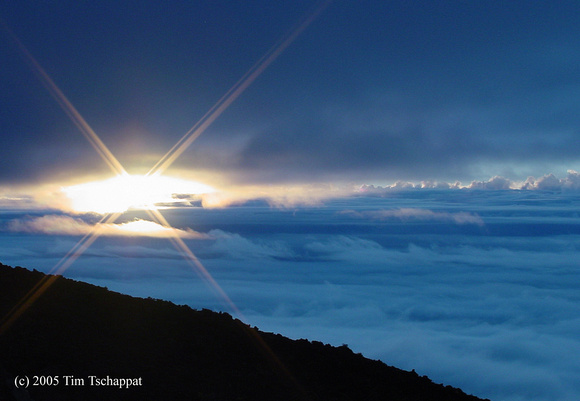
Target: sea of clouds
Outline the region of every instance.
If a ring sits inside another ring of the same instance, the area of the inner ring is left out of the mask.
[[[580,399],[580,279],[580,198],[571,183],[578,175],[571,171],[566,179],[531,179],[517,188],[497,179],[464,187],[429,185],[365,187],[353,196],[328,201],[314,207],[273,208],[261,203],[221,209],[188,208],[163,211],[170,224],[184,231],[204,234],[183,239],[240,311],[240,317],[253,326],[294,338],[307,338],[337,345],[348,344],[352,350],[394,366],[429,376],[432,380],[462,388],[465,392],[496,401],[550,400],[573,401]],[[228,311],[228,305],[214,288],[206,284],[167,239],[151,237],[136,238],[103,235],[66,271],[65,275],[138,296],[167,299],[194,307]],[[49,271],[80,238],[70,233],[59,235],[30,229],[42,215],[14,211],[2,214],[0,252],[3,263]],[[75,216],[91,224],[91,218]]]

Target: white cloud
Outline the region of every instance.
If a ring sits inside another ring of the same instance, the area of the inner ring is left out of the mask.
[[[535,177],[529,177],[523,182],[516,181],[500,176],[495,176],[485,181],[480,181],[474,180],[468,185],[463,185],[459,180],[452,183],[448,182],[441,182],[423,181],[418,183],[398,181],[391,185],[381,186],[367,185],[363,185],[356,190],[356,193],[363,195],[381,195],[386,194],[392,191],[416,189],[458,189],[497,190],[535,190],[558,191],[576,191],[580,190],[580,174],[574,170],[568,170],[566,178],[558,178],[551,173],[536,179]]]
[[[493,176],[490,180],[486,181],[474,181],[466,188],[473,189],[477,189],[498,190],[506,190],[513,189],[513,182],[506,178],[498,176]]]
[[[536,179],[533,177],[529,177],[521,187],[523,189],[533,189],[555,191],[564,191],[568,190],[575,191],[580,190],[580,174],[573,170],[568,170],[566,178],[559,179],[552,174],[548,174]]]

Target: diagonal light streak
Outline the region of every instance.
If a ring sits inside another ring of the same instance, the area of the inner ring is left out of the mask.
[[[7,314],[0,322],[0,335],[8,329],[14,321],[18,319],[45,291],[49,289],[52,284],[70,267],[99,236],[99,232],[101,228],[101,224],[108,224],[116,220],[122,213],[106,214],[80,241],[79,240],[64,257],[60,259],[50,272],[41,279]]]
[[[112,224],[123,214],[118,212],[116,213],[111,213],[104,215],[102,219],[98,223],[94,225],[90,232],[85,235],[55,266],[49,274],[62,275],[74,262],[83,254],[85,250],[89,248],[100,235],[100,233],[103,224]]]
[[[275,372],[288,380],[304,397],[306,394],[305,390],[283,363],[259,334],[257,331],[252,329],[241,322],[246,320],[241,312],[221,287],[184,242],[176,231],[167,221],[158,209],[154,208],[147,210],[150,217],[159,224],[172,229],[173,236],[169,238],[176,248],[182,252],[182,255],[186,260],[194,269],[199,276],[215,289],[231,309],[238,317],[241,321],[237,320],[242,330],[257,346],[258,350],[262,352],[271,362]]]
[[[32,70],[53,97],[109,167],[118,175],[127,175],[126,171],[115,157],[47,73],[5,22],[0,17],[0,24],[21,51]],[[97,225],[77,243],[73,247],[52,269],[49,276],[45,276],[0,322],[0,334],[4,331],[39,297],[52,285],[54,281],[68,269],[100,235],[101,223],[113,223],[121,214],[106,214]]]
[[[169,239],[177,250],[180,251],[185,260],[192,266],[198,275],[211,287],[216,291],[234,313],[240,317],[243,316],[237,307],[222,288],[215,280],[199,260],[185,243],[174,228],[170,225],[162,214],[158,209],[153,208],[147,210],[148,215],[156,222],[160,225],[171,229],[171,236]]]
[[[256,63],[252,66],[244,76],[229,89],[226,93],[155,165],[146,175],[158,174],[162,174],[224,111],[259,77],[262,73],[318,16],[332,1],[327,0],[318,3],[296,26],[285,35]]]
[[[35,74],[53,97],[101,157],[113,171],[118,175],[127,175],[127,173],[120,163],[102,141],[51,78],[19,39],[1,18],[0,23],[24,55],[26,60]]]

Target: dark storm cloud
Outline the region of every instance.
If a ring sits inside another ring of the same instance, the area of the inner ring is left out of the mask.
[[[256,134],[245,146],[239,156],[237,168],[268,180],[295,174],[304,179],[314,176],[339,178],[341,174],[347,177],[368,177],[372,180],[420,179],[468,179],[478,175],[477,166],[481,164],[495,165],[508,162],[515,166],[528,164],[533,160],[540,163],[560,162],[560,170],[577,166],[579,122],[575,109],[569,104],[564,116],[554,117],[549,124],[538,121],[556,113],[550,110],[551,100],[538,100],[534,106],[543,109],[521,112],[521,104],[498,105],[497,108],[506,107],[500,112],[479,107],[469,108],[463,106],[432,104],[433,110],[420,110],[413,104],[398,113],[389,112],[388,106],[371,105],[374,110],[355,108],[359,113],[339,107],[332,116],[321,122],[311,115],[308,123],[273,127]],[[535,175],[543,173],[537,170],[528,169]],[[499,166],[495,172],[501,173]]]
[[[354,12],[349,27],[357,20],[368,23],[361,31],[336,34],[345,45],[357,41],[358,49],[342,50],[340,54],[349,54],[350,58],[334,59],[335,65],[319,75],[321,82],[311,82],[319,91],[304,90],[304,105],[293,107],[289,124],[281,123],[263,130],[249,142],[241,154],[239,167],[252,169],[252,175],[283,179],[298,171],[301,177],[366,175],[371,177],[427,179],[446,177],[464,179],[477,174],[477,164],[509,163],[520,165],[531,161],[568,163],[572,169],[577,162],[578,111],[573,100],[579,84],[577,72],[578,50],[571,38],[578,35],[566,10],[569,5],[562,3],[555,7],[513,5],[509,7],[458,5],[449,4],[424,10],[390,3],[388,9],[365,17]],[[406,25],[390,20],[398,10]],[[345,68],[351,69],[352,77],[339,73]],[[385,24],[393,23],[389,29],[378,26],[379,19]],[[382,36],[367,35],[371,28]],[[336,88],[348,88],[345,94]],[[397,27],[402,30],[395,36]]]
[[[405,2],[334,2],[176,163],[176,167],[223,172],[245,182],[264,182],[365,179],[370,180],[480,179],[509,171],[518,179],[578,167],[578,101],[580,48],[577,41],[579,4],[572,2],[544,3],[512,2],[508,4],[439,2],[428,6]],[[135,169],[145,169],[174,144],[313,4],[307,1],[281,5],[260,2],[180,4],[162,8],[154,2],[143,2],[138,8],[105,1],[95,5],[25,2],[3,5],[0,14],[121,161]],[[1,118],[0,178],[4,183],[39,179],[63,171],[82,174],[105,171],[102,163],[35,78],[3,32]]]
[[[340,126],[329,126],[322,129],[310,128],[301,132],[280,133],[275,134],[267,133],[253,139],[242,152],[240,158],[241,171],[249,170],[252,174],[264,175],[266,180],[279,179],[296,174],[302,181],[310,177],[340,179],[341,175],[361,179],[365,176],[372,180],[383,178],[391,180],[399,178],[416,179],[431,177],[430,171],[436,170],[446,176],[450,176],[453,169],[483,157],[482,153],[475,154],[471,151],[478,147],[475,143],[469,144],[470,139],[463,139],[457,134],[458,140],[454,140],[451,135],[447,135],[446,143],[436,143],[425,131],[418,129],[394,131],[367,131],[362,128],[343,133]],[[271,172],[275,172],[276,177],[272,177]]]

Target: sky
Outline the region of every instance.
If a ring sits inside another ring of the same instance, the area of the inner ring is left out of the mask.
[[[133,295],[160,298],[201,308],[234,312],[250,324],[294,338],[309,338],[340,345],[346,342],[354,351],[496,401],[579,399],[580,268],[578,261],[580,172],[580,3],[573,1],[322,1],[282,1],[132,2],[3,2],[0,7],[0,262],[51,272],[83,236],[98,231],[85,251],[62,270],[65,275]],[[183,137],[190,140],[174,157],[164,158]],[[142,177],[163,159],[159,177]],[[162,217],[141,210],[158,207]],[[120,213],[107,221],[108,212]]]
[[[225,186],[324,183],[388,184],[398,180],[479,181],[498,175],[519,181],[552,173],[562,178],[568,169],[578,170],[580,30],[580,7],[575,1],[497,2],[471,1],[414,2],[409,1],[333,1],[166,172]],[[85,3],[24,1],[2,4],[0,16],[130,173],[144,173],[183,135],[287,32],[318,5],[311,1],[182,2],[169,6],[150,1]],[[36,77],[9,36],[2,31],[1,119],[0,185],[72,180],[79,176],[111,174],[108,169]]]

